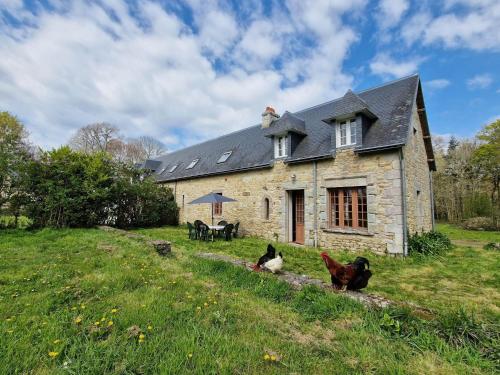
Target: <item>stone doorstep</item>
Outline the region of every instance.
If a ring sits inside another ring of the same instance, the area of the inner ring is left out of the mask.
[[[300,275],[286,271],[282,271],[273,275],[291,285],[294,288],[299,290],[308,285],[312,285],[337,294],[342,295],[361,303],[367,307],[373,307],[384,308],[397,305],[406,305],[423,315],[433,314],[431,310],[418,306],[408,302],[404,303],[401,303],[387,299],[383,297],[372,294],[366,294],[360,291],[335,291],[330,284],[318,279],[311,278],[306,275]],[[234,265],[243,267],[247,270],[253,272],[253,267],[254,263],[245,261],[245,260],[233,258],[225,255],[210,253],[199,253],[195,256],[206,259],[228,262]],[[271,272],[263,269],[263,272]]]

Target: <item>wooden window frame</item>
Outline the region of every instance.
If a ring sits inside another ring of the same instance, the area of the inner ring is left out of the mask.
[[[331,229],[351,229],[363,231],[368,231],[367,208],[367,199],[366,186],[358,186],[354,187],[327,188],[328,204],[328,227]],[[346,215],[345,207],[349,208],[348,200],[350,197],[350,211],[346,211],[351,215]],[[361,190],[361,196],[359,193]]]
[[[214,216],[222,216],[222,211],[223,213],[222,207],[222,203],[214,203],[213,206],[213,212]],[[223,195],[222,192],[215,192],[215,194]]]

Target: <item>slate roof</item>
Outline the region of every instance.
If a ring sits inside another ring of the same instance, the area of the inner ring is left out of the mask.
[[[333,157],[331,139],[333,128],[323,121],[333,118],[342,112],[356,110],[365,105],[376,117],[376,121],[368,128],[362,143],[355,151],[360,153],[377,151],[383,149],[400,147],[406,143],[409,133],[412,109],[418,93],[422,94],[418,74],[391,82],[381,86],[356,93],[348,92],[344,97],[287,115],[282,115],[288,117],[282,126],[290,126],[303,123],[305,135],[295,147],[292,155],[284,160],[289,163]],[[167,154],[158,158],[162,166],[156,169],[158,181],[171,181],[239,171],[258,168],[268,168],[272,166],[274,156],[272,138],[266,137],[267,131],[259,125],[254,126]],[[217,164],[217,161],[225,151],[233,151],[227,162]],[[191,169],[185,169],[193,160],[199,158],[198,163]],[[429,158],[433,158],[432,147],[427,148]],[[178,166],[171,174],[169,171],[174,164]],[[427,122],[425,124],[428,133]],[[164,169],[163,173],[158,173]]]
[[[372,118],[376,118],[376,115],[374,115],[367,103],[359,96],[355,94],[352,90],[348,90],[344,96],[333,103],[332,116],[326,120],[331,120],[348,116],[361,112]]]
[[[288,111],[284,111],[286,112],[278,119],[272,122],[272,125],[268,128],[262,130],[263,135],[267,137],[271,137],[274,135],[278,135],[283,134],[289,132],[293,132],[302,135],[306,135],[305,122],[304,120],[294,115]]]

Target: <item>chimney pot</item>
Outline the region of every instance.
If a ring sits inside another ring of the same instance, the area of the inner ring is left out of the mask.
[[[268,128],[271,126],[272,122],[278,118],[280,118],[279,117],[278,113],[277,115],[274,108],[270,106],[267,106],[265,110],[262,114],[262,120],[261,127],[264,128]]]

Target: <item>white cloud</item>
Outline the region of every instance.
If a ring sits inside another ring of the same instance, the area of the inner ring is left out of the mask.
[[[398,78],[409,75],[418,71],[418,65],[425,60],[421,57],[414,57],[409,59],[405,61],[397,61],[392,58],[389,54],[385,53],[378,53],[370,63],[370,68],[372,73],[378,75],[386,77],[394,77]]]
[[[392,28],[398,24],[403,16],[409,8],[409,0],[380,0],[377,10],[377,20],[381,28],[384,29]]]
[[[156,3],[144,0],[136,3],[135,18],[124,0],[107,0],[103,6],[93,2],[54,2],[62,12],[39,9],[36,17],[23,7],[23,12],[33,15],[31,21],[15,29],[5,22],[0,24],[0,101],[3,110],[9,110],[26,122],[35,143],[48,147],[65,143],[76,129],[91,122],[107,121],[118,126],[126,137],[148,134],[164,141],[174,148],[242,128],[259,122],[262,109],[270,103],[280,111],[296,110],[334,98],[344,93],[352,85],[352,76],[343,72],[343,64],[351,47],[359,40],[353,25],[345,25],[341,17],[359,12],[367,2],[360,0],[349,3],[342,1],[291,1],[286,6],[292,17],[283,18],[280,27],[275,26],[275,15],[253,15],[242,24],[227,6],[214,1],[202,2],[190,0],[194,7],[195,29]],[[297,38],[308,34],[316,43],[311,45],[297,44]],[[226,64],[222,70],[218,68],[213,56],[219,57]],[[250,64],[237,57],[247,55],[253,58]],[[273,65],[277,58],[282,58],[282,66],[277,68]],[[208,20],[203,17],[209,14],[213,16]]]
[[[471,89],[483,89],[488,87],[492,84],[493,80],[493,78],[488,74],[479,74],[467,80],[467,86]]]
[[[419,40],[425,45],[440,44],[447,48],[467,48],[475,50],[500,50],[500,34],[498,26],[500,22],[500,2],[496,0],[477,0],[473,1],[459,0],[450,0],[445,3],[444,11],[434,18],[429,12],[416,13],[402,28],[401,34],[406,43],[411,44]]]
[[[436,80],[432,80],[424,82],[424,86],[425,86],[431,89],[442,89],[447,87],[450,85],[450,81],[446,79],[434,79]]]

